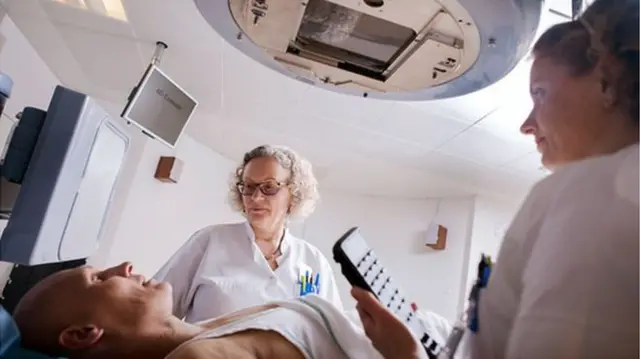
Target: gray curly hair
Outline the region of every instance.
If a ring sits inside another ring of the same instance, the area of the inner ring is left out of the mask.
[[[244,208],[242,200],[242,195],[238,189],[238,185],[242,180],[244,170],[248,163],[255,158],[268,157],[274,158],[284,168],[290,171],[290,175],[288,185],[292,198],[292,202],[289,214],[289,218],[302,219],[310,215],[314,210],[319,197],[317,181],[313,173],[311,163],[289,148],[282,146],[263,145],[253,149],[245,154],[241,163],[231,176],[229,194],[229,201],[233,209],[244,214]]]

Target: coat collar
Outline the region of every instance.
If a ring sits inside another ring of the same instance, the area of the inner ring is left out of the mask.
[[[284,233],[282,240],[282,242],[280,248],[282,254],[284,255],[287,251],[291,244],[292,239],[291,241],[292,236],[288,227],[285,226]],[[245,221],[244,224],[247,235],[251,242],[254,243],[256,239],[255,234],[251,226],[248,221]]]

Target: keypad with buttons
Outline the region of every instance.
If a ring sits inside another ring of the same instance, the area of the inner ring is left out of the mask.
[[[355,261],[357,270],[362,276],[369,286],[371,290],[385,306],[401,318],[408,322],[413,318],[414,313],[404,295],[380,261],[372,249],[367,249],[364,255],[358,256],[360,258]]]
[[[358,228],[356,227],[348,231],[333,247],[334,258],[341,266],[342,273],[352,285],[363,287],[373,293],[381,303],[400,318],[404,320],[408,327],[420,338],[429,358],[435,358],[440,350],[440,345],[434,341],[425,331],[417,317],[411,302],[407,300],[398,283],[393,280],[388,271],[382,264],[374,251],[368,245],[359,232]]]

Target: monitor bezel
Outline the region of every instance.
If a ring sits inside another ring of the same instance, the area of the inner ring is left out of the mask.
[[[197,100],[191,95],[181,86],[171,78],[155,64],[151,63],[145,71],[140,81],[133,90],[128,102],[122,112],[121,116],[127,123],[135,126],[148,136],[162,143],[172,149],[175,149],[183,135],[199,104]],[[174,86],[188,97],[194,104],[193,110],[191,111],[184,124],[174,144],[168,142],[156,133],[150,129],[131,118],[130,114],[134,106],[137,102],[141,94],[141,89],[144,89],[153,72],[158,72]]]

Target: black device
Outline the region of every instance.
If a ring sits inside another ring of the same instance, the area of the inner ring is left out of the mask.
[[[333,245],[333,253],[334,259],[341,267],[341,271],[351,285],[362,288],[374,294],[378,300],[401,319],[418,336],[430,359],[436,359],[442,347],[423,329],[421,323],[417,320],[415,312],[410,301],[408,301],[398,283],[394,281],[373,250],[363,238],[358,227],[352,227]]]

